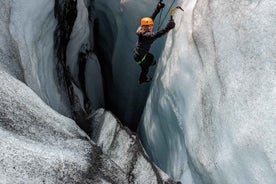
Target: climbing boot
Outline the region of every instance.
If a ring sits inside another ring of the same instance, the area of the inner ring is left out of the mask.
[[[148,77],[144,80],[139,80],[139,84],[150,82],[152,79],[151,77]]]

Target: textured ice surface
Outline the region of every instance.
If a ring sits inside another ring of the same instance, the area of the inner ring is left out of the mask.
[[[56,23],[54,16],[54,1],[17,1],[0,1],[0,8],[0,115],[0,183],[6,184],[27,183],[47,183],[51,184],[62,183],[129,183],[133,180],[143,183],[162,183],[166,181],[174,183],[169,177],[147,160],[143,151],[136,153],[137,150],[133,149],[132,153],[135,157],[129,157],[127,146],[133,148],[132,132],[118,131],[117,126],[110,127],[106,121],[106,128],[114,128],[114,135],[121,149],[111,149],[105,153],[82,131],[73,120],[60,114],[65,113],[69,108],[60,96],[64,95],[59,90],[55,73],[54,40],[53,40]],[[83,43],[88,43],[88,17],[83,1],[78,1],[79,16],[76,21],[71,39],[72,43],[68,47],[69,65],[75,78],[78,72],[77,55]],[[94,108],[103,103],[101,74],[97,58],[89,50],[86,75],[91,74],[86,82],[91,82],[88,97],[92,99]],[[114,117],[107,115],[107,119],[111,124],[116,122]],[[108,144],[110,136],[100,140],[102,144]]]
[[[1,43],[7,43],[3,47],[7,53],[7,48],[10,54],[5,54],[18,60],[12,65],[5,62],[6,68],[15,68],[16,65],[19,65],[17,70],[13,69],[13,73],[18,72],[22,67],[21,76],[22,80],[42,98],[46,103],[59,112],[65,115],[70,115],[69,103],[65,99],[67,95],[65,91],[61,88],[57,78],[57,73],[62,71],[56,71],[57,63],[56,55],[54,45],[54,35],[57,24],[57,22],[54,15],[55,1],[35,0],[31,0],[27,2],[20,0],[16,1],[9,1],[1,2],[1,19],[2,39]],[[72,77],[71,78],[77,91],[80,86],[78,79],[79,69],[78,57],[81,49],[85,50],[89,50],[90,45],[93,40],[89,40],[90,29],[89,30],[88,11],[84,1],[78,1],[77,6],[78,14],[73,29],[67,49],[67,65]],[[93,93],[88,96],[100,96],[98,91],[102,92],[101,76],[97,73],[100,73],[99,67],[94,69],[98,80],[92,79],[98,81],[91,86],[97,88],[96,90],[89,90]],[[103,95],[97,100],[95,100],[93,104],[95,108],[101,106]],[[78,93],[79,98],[82,98],[81,93]],[[93,60],[93,64],[99,61]],[[87,79],[91,83],[91,77]]]
[[[275,1],[270,0],[264,1],[250,0],[238,1],[191,0],[178,2],[186,12],[175,12],[176,27],[169,35],[161,58],[158,63],[152,87],[143,116],[140,132],[148,153],[161,168],[175,178],[187,183],[242,184],[270,184],[275,183],[276,157],[275,111],[276,106],[275,27]],[[111,160],[102,155],[76,126],[74,122],[52,110],[44,102],[59,112],[65,114],[69,109],[61,98],[63,94],[58,90],[54,73],[55,64],[53,46],[53,36],[56,24],[54,17],[54,2],[45,0],[15,1],[0,1],[0,67],[1,89],[0,98],[1,112],[0,141],[1,147],[0,178],[7,183],[21,183],[26,181],[30,183],[52,183],[72,181],[99,183],[125,183],[129,178],[118,165],[129,171],[127,160],[133,158],[128,151],[130,145],[116,144],[118,140],[130,141],[125,131],[117,128],[114,118],[106,115],[104,134],[100,133],[97,140]],[[157,1],[132,0],[120,1],[96,1],[97,10],[102,20],[101,31],[111,33],[102,40],[105,47],[106,54],[111,56],[113,80],[111,94],[115,96],[112,102],[120,117],[130,123],[138,118],[143,108],[143,103],[132,104],[146,98],[148,87],[136,84],[139,70],[132,58],[131,52],[136,39],[135,32],[141,16],[150,15]],[[76,61],[77,51],[88,37],[87,13],[83,1],[78,1],[79,16],[71,38],[73,42],[69,45],[70,67],[75,78],[77,74]],[[145,172],[150,165],[143,157],[137,157],[137,163],[131,172],[138,182],[153,176],[153,171]],[[92,58],[92,67],[96,70],[91,76],[99,77],[97,58]],[[101,87],[91,92],[90,98],[98,100],[97,96],[101,93]],[[114,136],[114,126],[118,132],[118,139],[104,139]],[[157,46],[152,50],[157,56],[161,48]],[[124,160],[118,149],[129,156]],[[101,79],[92,85],[101,86]],[[96,105],[101,104],[104,100],[100,98]],[[19,81],[25,82],[29,88]],[[135,173],[144,173],[139,176]]]
[[[170,179],[167,174],[166,174],[153,164],[149,160],[149,159],[140,143],[140,142],[136,135],[126,128],[109,112],[103,109],[99,109],[89,118],[92,120],[91,129],[92,131],[90,136],[102,150],[104,154],[108,155],[110,159],[118,165],[128,177],[128,181],[124,181],[127,183],[148,183],[155,184],[164,183],[171,184],[176,183]]]
[[[53,110],[40,99],[31,89],[21,82],[5,72],[1,71],[0,76],[1,83],[0,88],[0,144],[1,148],[0,153],[1,160],[0,165],[0,173],[1,183],[9,184],[14,183],[72,183],[100,183],[104,179],[112,183],[121,183],[126,180],[126,176],[117,165],[105,156],[101,151],[76,124],[74,121],[61,115]]]
[[[198,0],[196,5],[194,1],[184,2],[182,5],[185,10],[185,14],[179,14],[175,17],[176,21],[176,28],[168,37],[165,48],[158,66],[154,81],[145,110],[140,131],[143,142],[155,162],[165,171],[177,179],[181,179],[185,183],[246,184],[244,183],[257,184],[262,183],[271,184],[276,182],[276,77],[276,52],[275,48],[276,38],[276,18],[275,11],[276,5],[275,1],[212,1]],[[196,7],[192,13],[194,3]]]
[[[26,84],[32,89],[47,103],[53,108],[62,113],[67,115],[70,113],[68,108],[62,99],[65,94],[61,92],[58,86],[56,76],[55,74],[56,62],[54,54],[54,33],[57,23],[54,17],[54,1],[35,0],[31,0],[27,3],[23,0],[19,0],[17,1],[6,1],[5,11],[11,11],[7,18],[9,21],[6,23],[9,28],[7,31],[10,33],[14,41],[20,57],[19,61],[23,69],[24,77]]]
[[[108,144],[110,140],[114,143],[107,149],[98,147],[72,120],[58,113],[52,109],[46,104],[26,85],[5,72],[0,71],[0,79],[1,83],[0,88],[0,148],[0,183],[8,184],[25,183],[45,183],[49,184],[64,183],[130,183],[135,180],[139,183],[162,183],[166,181],[171,184],[175,184],[168,176],[158,169],[147,160],[141,146],[134,139],[136,137],[119,126],[107,126],[110,125],[116,125],[116,120],[111,114],[107,114],[100,118],[96,118],[91,122],[94,126],[101,122],[105,126],[101,129],[93,129],[99,130],[99,134],[105,136],[100,141],[101,145]],[[106,136],[106,134],[113,131],[112,137]],[[136,147],[140,148],[140,152],[137,151]]]

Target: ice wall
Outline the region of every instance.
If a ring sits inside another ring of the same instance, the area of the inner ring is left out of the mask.
[[[1,2],[3,11],[6,15],[6,20],[1,27],[6,26],[6,31],[3,37],[9,45],[13,44],[9,50],[10,56],[20,58],[14,65],[18,64],[18,68],[22,68],[22,74],[21,79],[43,99],[46,103],[59,112],[67,116],[71,115],[71,111],[68,99],[66,89],[62,89],[57,76],[62,71],[57,71],[57,56],[55,50],[55,33],[57,26],[57,16],[55,16],[55,3],[59,3],[64,7],[64,1],[44,1],[40,0],[36,1],[31,0],[27,2],[19,0],[17,1],[11,1]],[[93,10],[88,8],[89,2],[85,1],[77,1],[77,17],[75,21],[68,45],[66,55],[67,61],[66,65],[70,71],[72,83],[74,83],[75,92],[81,100],[83,97],[80,91],[81,85],[79,81],[79,52],[86,52],[87,70],[84,81],[92,83],[90,90],[81,89],[87,93],[90,100],[93,101],[91,108],[95,109],[103,106],[103,95],[98,95],[103,92],[102,85],[101,74],[98,61],[93,55],[90,48],[93,47],[93,40],[91,36],[93,28],[90,24],[93,20],[93,12],[87,12]],[[95,66],[91,75],[91,65]],[[13,66],[9,63],[5,64],[10,67]],[[95,101],[95,96],[98,97]]]
[[[257,184],[262,183],[271,184],[276,182],[276,136],[275,132],[276,128],[276,57],[275,53],[276,31],[275,1],[212,1],[198,0],[197,2],[193,1],[183,2],[184,14],[179,14],[175,17],[177,25],[174,31],[168,37],[164,51],[160,60],[143,116],[142,124],[140,130],[144,145],[155,162],[165,171],[175,178],[187,183],[237,184],[244,183]]]
[[[275,183],[275,127],[275,101],[276,94],[275,83],[275,2],[271,0],[263,1],[252,0],[234,1],[191,0],[178,2],[185,9],[185,13],[177,12],[175,18],[177,27],[169,34],[162,57],[159,61],[140,129],[140,136],[153,160],[165,171],[176,179],[180,179],[185,183],[253,183]],[[65,94],[58,89],[55,71],[54,41],[53,37],[56,26],[53,1],[33,0],[27,1],[0,1],[0,55],[1,77],[7,87],[3,86],[1,99],[2,109],[1,122],[7,122],[8,117],[13,117],[11,123],[29,122],[25,120],[19,121],[13,112],[16,107],[20,109],[19,113],[25,113],[26,104],[32,104],[29,100],[35,98],[34,105],[28,109],[36,115],[24,116],[33,120],[41,114],[36,108],[43,104],[45,116],[56,114],[25,86],[15,79],[25,82],[43,101],[62,114],[69,114],[69,108],[62,98]],[[99,24],[97,46],[102,46],[104,53],[111,61],[109,86],[107,94],[110,105],[123,122],[131,123],[139,119],[149,88],[149,84],[142,86],[138,85],[139,68],[134,62],[131,54],[136,38],[135,32],[141,16],[150,15],[157,1],[136,0],[123,0],[119,1],[95,0]],[[92,44],[88,39],[92,31],[88,24],[89,15],[83,1],[77,1],[78,14],[68,50],[69,65],[75,81],[78,74],[77,54],[84,44]],[[86,66],[86,75],[93,87],[89,96],[99,107],[103,102],[101,84],[98,58],[92,54],[88,54],[90,63]],[[3,145],[8,145],[4,138],[9,132],[4,129],[10,126],[2,124]],[[157,57],[162,48],[158,43],[151,50]],[[27,102],[22,103],[22,94],[30,95]],[[1,149],[5,156],[9,155],[8,149]],[[24,88],[24,93],[17,91],[17,86]],[[9,170],[11,179],[17,171]],[[14,109],[8,109],[8,103],[12,103]],[[71,125],[76,127],[72,121],[65,118]],[[27,126],[26,131],[34,131]],[[15,147],[22,144],[18,140]],[[50,126],[57,121],[50,121]],[[67,130],[62,129],[67,136]],[[14,84],[10,90],[10,83]],[[92,81],[97,78],[97,83]]]
[[[93,45],[93,40],[88,39],[90,32],[88,24],[88,14],[84,1],[69,0],[58,0],[54,2],[61,6],[54,6],[52,1],[7,1],[0,1],[0,119],[0,183],[8,184],[27,183],[45,183],[49,184],[64,183],[118,183],[122,184],[135,183],[160,183],[175,184],[176,182],[158,168],[149,160],[136,135],[121,125],[111,113],[101,110],[94,114],[93,120],[85,119],[86,128],[92,124],[94,143],[88,136],[73,120],[65,116],[66,112],[71,110],[66,101],[65,89],[61,89],[56,76],[63,77],[64,73],[56,68],[56,56],[54,51],[68,51],[62,58],[62,66],[71,72],[69,80],[74,84],[74,88],[80,87],[80,73],[79,68],[86,73],[82,76],[89,87],[88,96],[93,103],[93,109],[102,103],[101,73],[98,60],[89,46],[89,44]],[[55,42],[61,43],[61,50],[54,50],[54,34],[56,37]],[[70,13],[76,13],[75,4],[77,3],[78,14],[76,22]],[[71,96],[80,95],[82,91],[78,91]],[[75,22],[71,36],[69,30]],[[70,45],[65,44],[69,39],[70,35]],[[56,21],[57,16],[59,21],[58,27]],[[66,16],[71,16],[69,21]],[[87,62],[84,68],[83,62]]]
[[[54,70],[56,62],[54,54],[54,31],[57,23],[54,17],[54,1],[32,0],[27,2],[20,0],[16,1],[7,1],[6,3],[10,9],[10,13],[8,25],[10,33],[17,47],[17,49],[20,55],[20,63],[24,72],[24,77],[26,84],[36,92],[45,102],[49,104],[55,109],[64,114],[69,114],[69,110],[63,102],[62,97],[64,94],[59,91],[55,76],[55,70]],[[43,11],[39,10],[43,6]]]
[[[99,135],[98,139],[100,143],[97,145],[78,127],[74,121],[58,113],[46,104],[27,86],[23,83],[4,71],[0,71],[0,79],[1,83],[0,88],[0,154],[1,158],[0,167],[0,183],[7,184],[34,183],[56,184],[57,183],[86,183],[93,184],[114,183],[118,184],[141,183],[147,183],[156,184],[160,183],[177,184],[148,160],[137,137],[125,128],[118,124],[116,119],[111,113],[99,111],[97,115],[91,122],[94,126],[93,133]],[[108,126],[101,127],[101,123]],[[98,125],[97,129],[94,125]]]

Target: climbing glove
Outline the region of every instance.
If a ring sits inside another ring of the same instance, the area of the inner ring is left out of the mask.
[[[159,10],[160,10],[165,7],[165,4],[161,2],[158,3],[156,8]]]
[[[173,29],[175,27],[175,23],[173,19],[172,19],[167,23],[166,28],[169,29]]]

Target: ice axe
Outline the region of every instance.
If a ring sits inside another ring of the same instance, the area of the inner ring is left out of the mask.
[[[171,21],[172,19],[173,21],[173,17],[174,15],[176,10],[178,9],[182,11],[185,11],[179,6],[175,6],[177,7],[172,8],[170,12]]]

